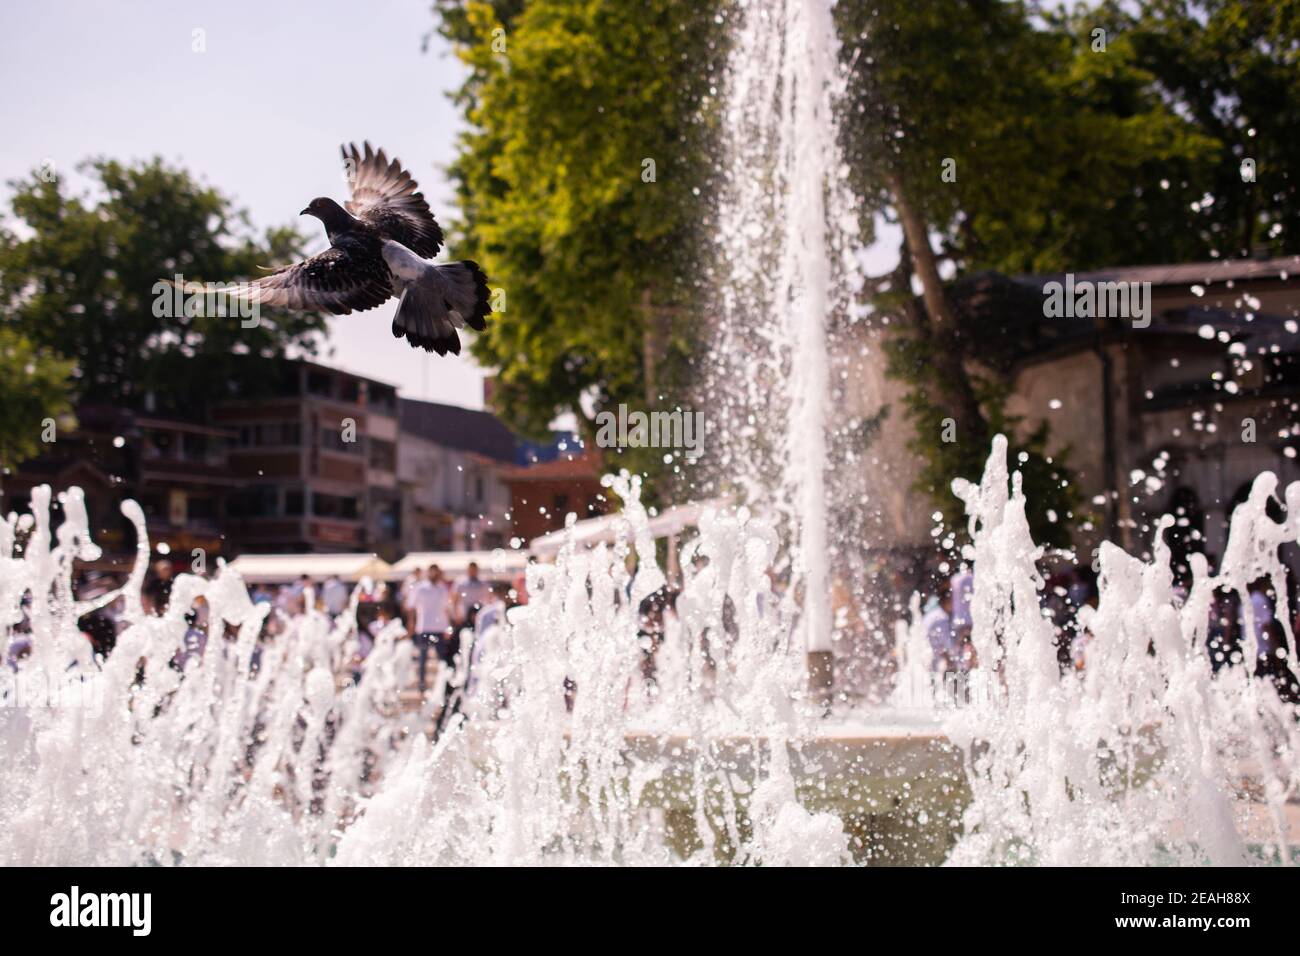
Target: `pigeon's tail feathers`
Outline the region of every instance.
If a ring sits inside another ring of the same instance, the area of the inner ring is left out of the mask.
[[[434,266],[444,292],[444,297],[453,323],[458,327],[469,326],[472,330],[483,331],[486,327],[486,319],[491,311],[489,290],[486,276],[475,262],[467,260]]]
[[[395,337],[405,337],[411,346],[440,354],[460,354],[460,341],[445,304],[442,291],[435,282],[427,281],[412,282],[405,285],[392,326],[392,332]]]

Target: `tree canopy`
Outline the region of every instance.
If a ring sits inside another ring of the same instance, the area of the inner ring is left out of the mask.
[[[440,25],[472,72],[458,96],[470,126],[451,172],[459,190],[461,215],[455,251],[479,260],[504,296],[505,313],[474,341],[475,356],[498,371],[497,409],[516,425],[539,435],[559,413],[580,411],[580,395],[596,410],[626,402],[641,407],[670,401],[690,352],[695,316],[681,319],[695,299],[695,253],[703,224],[700,216],[713,159],[710,148],[720,37],[711,4],[679,0],[638,0],[611,4],[597,0],[439,0]]]
[[[1296,251],[1296,161],[1289,148],[1299,132],[1296,0],[1154,0],[1137,6],[1113,0],[1051,12],[1018,0],[839,0],[835,8],[848,82],[841,123],[851,183],[860,197],[866,236],[880,219],[901,224],[907,240],[897,272],[867,284],[877,308],[893,316],[890,370],[909,385],[907,407],[924,463],[921,485],[952,518],[961,507],[947,488],[952,476],[978,478],[994,430],[1019,429],[1035,529],[1047,540],[1060,540],[1045,515],[1070,511],[1061,489],[1067,462],[1048,459],[1049,436],[1005,416],[1006,384],[963,361],[980,331],[952,298],[951,281],[985,270],[1022,274],[1234,256],[1265,246],[1276,252]],[[731,4],[644,0],[615,4],[586,0],[438,0],[440,24],[472,71],[458,97],[470,126],[453,172],[461,193],[460,246],[481,259],[507,294],[508,314],[475,343],[479,359],[500,369],[499,410],[536,430],[589,395],[596,408],[643,397],[686,369],[693,325],[709,321],[693,281],[703,273],[698,252],[710,228],[714,100],[725,93],[721,65]],[[937,441],[938,423],[955,415],[963,424],[956,443]],[[640,176],[645,158],[657,166],[653,184]],[[1242,175],[1244,159],[1254,160],[1258,181]]]
[[[0,329],[74,365],[68,380],[70,397],[82,402],[104,402],[139,408],[147,393],[155,392],[158,410],[184,411],[228,395],[256,395],[266,378],[263,363],[275,360],[291,345],[310,351],[324,324],[320,315],[264,312],[252,328],[235,315],[187,314],[185,309],[155,308],[158,282],[182,275],[186,282],[226,282],[258,274],[260,269],[298,256],[302,241],[291,228],[274,229],[257,238],[247,219],[224,195],[158,159],[131,165],[99,158],[82,165],[92,187],[86,195],[72,195],[61,179],[37,176],[14,183],[7,225],[0,229]]]
[[[40,452],[44,440],[57,434],[56,428],[66,426],[70,409],[67,386],[74,367],[72,362],[39,349],[13,329],[0,324],[0,408],[5,412],[0,418],[0,468],[9,469]]]

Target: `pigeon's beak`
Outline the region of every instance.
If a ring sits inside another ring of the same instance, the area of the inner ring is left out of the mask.
[[[310,207],[306,208],[304,208],[300,213],[300,215],[309,215],[310,213]]]

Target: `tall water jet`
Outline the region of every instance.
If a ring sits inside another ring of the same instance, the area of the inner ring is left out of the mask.
[[[830,0],[755,0],[740,5],[729,66],[725,132],[727,166],[719,213],[718,248],[721,260],[720,321],[708,389],[724,418],[722,468],[752,499],[782,517],[791,545],[788,557],[795,588],[802,596],[800,627],[811,667],[826,678],[832,646],[826,470],[830,372],[829,329],[833,313],[847,309],[847,280],[835,257],[850,254],[856,242],[855,204],[844,188],[834,105],[840,82],[837,39]]]

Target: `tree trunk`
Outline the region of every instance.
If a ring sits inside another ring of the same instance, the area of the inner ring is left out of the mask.
[[[660,320],[654,309],[650,287],[642,290],[641,305],[643,324],[643,372],[646,404],[649,409],[658,405],[658,386],[657,375],[660,350]]]
[[[982,443],[987,440],[987,425],[962,360],[957,334],[956,317],[946,297],[935,256],[930,245],[926,224],[908,201],[901,181],[896,174],[889,173],[887,179],[903,230],[907,249],[922,288],[922,299],[928,315],[928,327],[924,330],[935,341],[934,360],[937,374],[935,378],[958,426],[958,432]]]

